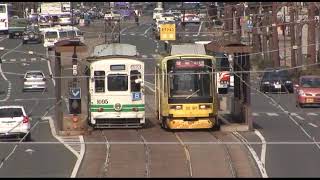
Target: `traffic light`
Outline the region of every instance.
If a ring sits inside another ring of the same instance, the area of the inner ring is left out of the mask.
[[[72,114],[81,114],[81,99],[69,99],[69,113]]]

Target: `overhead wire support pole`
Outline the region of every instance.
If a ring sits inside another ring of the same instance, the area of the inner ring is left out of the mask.
[[[271,56],[273,60],[273,65],[274,67],[278,67],[280,66],[279,51],[279,43],[277,27],[277,16],[278,4],[275,2],[273,2],[272,5],[272,25],[271,23],[272,31],[272,38],[271,36],[272,41],[271,46],[272,46],[271,50],[272,50]]]

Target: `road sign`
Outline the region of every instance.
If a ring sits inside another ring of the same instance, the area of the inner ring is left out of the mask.
[[[160,40],[176,40],[176,29],[175,24],[161,24],[160,27]]]
[[[78,88],[70,88],[70,94],[69,95],[70,99],[81,99],[81,88],[77,87]]]
[[[72,69],[73,71],[73,75],[76,76],[77,74],[77,65],[73,65]]]

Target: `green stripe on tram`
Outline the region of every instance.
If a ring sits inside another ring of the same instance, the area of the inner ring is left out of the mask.
[[[109,108],[111,109],[103,109],[103,112],[131,112],[134,110],[130,109],[121,109],[121,111],[116,111],[112,108],[113,109]],[[91,108],[90,111],[93,112],[98,112],[98,108]],[[145,109],[143,108],[138,108],[139,111],[145,111]]]
[[[123,103],[122,108],[131,108],[135,107],[139,108],[143,108],[146,106],[143,104],[124,104]],[[90,108],[101,108],[99,107],[106,108],[112,108],[113,110],[114,106],[115,105],[100,105],[92,104],[91,103]]]

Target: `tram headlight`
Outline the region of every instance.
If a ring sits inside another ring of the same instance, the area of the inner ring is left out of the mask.
[[[104,110],[103,106],[102,108],[101,106],[99,109],[98,107],[98,112],[103,112]]]
[[[116,103],[114,106],[114,108],[116,111],[120,111],[122,108],[121,104],[120,103]]]
[[[170,106],[170,109],[181,110],[182,109],[182,105],[174,105]]]
[[[212,107],[209,105],[199,105],[199,109],[206,109]]]

